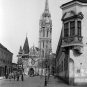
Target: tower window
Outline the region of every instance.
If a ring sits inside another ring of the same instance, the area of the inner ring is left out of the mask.
[[[47,31],[47,38],[48,36],[48,29]]]
[[[43,42],[43,49],[44,47],[44,40]]]
[[[68,30],[69,32],[68,24],[70,23],[65,23],[64,26],[64,37],[68,37]]]
[[[70,36],[76,35],[75,34],[75,21],[71,21],[70,24]]]
[[[77,23],[78,35],[81,36],[81,21],[78,21]]]
[[[44,51],[42,51],[42,57],[44,57]]]
[[[45,30],[43,30],[43,37],[45,37]]]

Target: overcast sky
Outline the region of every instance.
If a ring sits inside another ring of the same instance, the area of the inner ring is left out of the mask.
[[[45,1],[47,0],[0,0],[0,43],[3,45],[14,54],[13,57],[14,60],[12,61],[16,62],[17,58],[17,56],[19,49],[20,45],[23,46],[24,44],[24,43],[26,36],[26,32],[27,34],[27,35],[29,43],[29,47],[33,46],[33,44],[38,47],[39,35],[39,21],[43,12],[44,12],[45,5]],[[62,25],[61,20],[62,14],[62,10],[60,8],[61,5],[69,1],[72,1],[70,0],[48,0],[49,2],[49,9],[51,14],[52,24],[53,25],[52,28],[52,51],[55,52],[56,52],[56,50],[58,43],[59,38]]]

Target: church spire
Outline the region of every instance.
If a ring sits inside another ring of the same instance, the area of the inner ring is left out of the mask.
[[[51,13],[50,15],[49,10],[48,0],[46,0],[45,5],[44,14],[43,12],[42,17],[51,17]]]
[[[29,54],[29,48],[28,39],[26,35],[26,39],[23,47],[24,54]]]
[[[22,46],[20,46],[19,53],[20,54],[22,54],[23,53]]]
[[[49,11],[48,0],[46,0],[45,5],[45,11]]]

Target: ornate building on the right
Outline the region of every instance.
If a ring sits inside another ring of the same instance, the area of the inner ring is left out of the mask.
[[[56,75],[60,77],[67,82],[72,85],[81,84],[87,84],[87,57],[86,59],[87,55],[87,0],[73,0],[69,2],[64,4],[61,6],[62,12],[62,28],[60,38],[59,40],[57,49],[56,54]]]

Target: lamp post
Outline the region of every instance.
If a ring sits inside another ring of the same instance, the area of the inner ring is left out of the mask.
[[[81,71],[82,67],[81,69],[82,63],[80,63],[80,78],[81,76]]]
[[[43,85],[47,86],[48,77],[49,71],[49,62],[48,64],[49,60],[49,52],[50,52],[47,46],[46,45],[46,49],[44,50],[46,50],[45,57],[45,69],[46,67],[45,74],[45,84]]]

